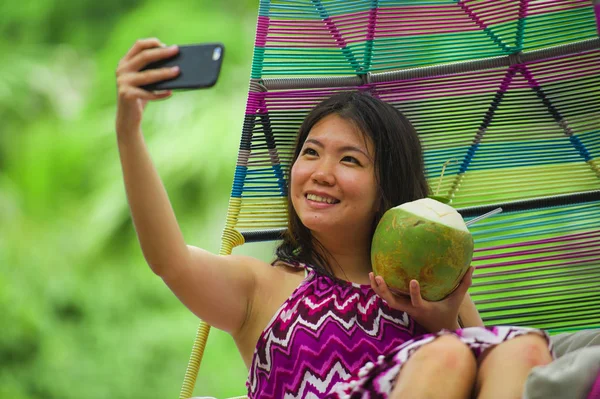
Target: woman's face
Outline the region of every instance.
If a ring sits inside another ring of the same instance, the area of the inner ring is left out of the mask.
[[[290,194],[293,206],[303,224],[314,233],[335,234],[343,235],[350,231],[370,232],[378,204],[378,192],[375,174],[374,151],[371,139],[358,130],[355,125],[335,114],[331,114],[316,123],[309,133],[297,159],[292,168]]]

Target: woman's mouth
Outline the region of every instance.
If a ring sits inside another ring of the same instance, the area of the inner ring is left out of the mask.
[[[309,201],[326,204],[330,204],[330,205],[339,203],[340,201],[334,198],[319,195],[310,193],[309,193],[305,195],[307,196],[306,197]]]

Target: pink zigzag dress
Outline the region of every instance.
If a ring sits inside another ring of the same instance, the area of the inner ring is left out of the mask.
[[[406,313],[391,308],[369,286],[337,281],[329,277],[318,273],[309,266],[297,265],[305,268],[306,277],[276,313],[261,335],[257,343],[246,384],[249,399],[259,399],[387,398],[393,387],[401,367],[415,350],[443,334],[454,334],[470,346],[475,356],[479,356],[488,347],[520,335],[533,332],[548,337],[540,330],[514,327],[468,328],[454,332],[442,331],[436,334],[429,334]]]

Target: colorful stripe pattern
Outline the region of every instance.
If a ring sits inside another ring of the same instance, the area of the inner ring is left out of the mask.
[[[433,191],[450,198],[453,206],[460,209],[600,190],[600,71],[599,4],[588,0],[522,1],[458,0],[396,1],[272,0],[260,5],[251,83],[226,228],[226,238],[243,232],[286,228],[287,175],[297,129],[309,110],[329,95],[342,90],[364,90],[394,105],[408,116],[417,129],[424,147],[427,176]],[[577,208],[563,207],[570,220],[557,219],[555,226],[534,223],[545,212],[543,203],[531,210],[532,248],[545,247],[545,251],[563,251],[565,259],[540,260],[518,248],[524,237],[506,231],[520,228],[521,213],[507,212],[473,227],[477,252],[499,252],[502,259],[490,261],[475,257],[476,272],[475,297],[487,323],[510,322],[554,329],[600,325],[600,310],[590,304],[595,298],[566,297],[581,288],[566,276],[585,272],[587,277],[599,278],[600,253],[585,252],[585,269],[576,269],[567,260],[579,261],[571,245],[579,245],[579,240],[557,244],[569,234],[587,234],[593,227],[579,219],[589,217]],[[516,286],[538,297],[527,310],[517,311]],[[554,296],[553,283],[566,291],[565,296]],[[569,311],[577,304],[588,306],[581,313]],[[500,248],[487,242],[501,242],[516,249]],[[506,225],[500,230],[490,227],[500,220]],[[598,211],[600,203],[585,204]],[[541,239],[555,240],[540,245]]]
[[[529,51],[597,37],[593,8],[590,0],[556,0],[550,1],[528,0],[378,0],[355,0],[337,1],[325,0],[297,1],[291,0],[263,1],[260,6],[252,74],[253,78],[281,76],[349,75],[426,66],[459,61],[466,61],[511,54],[521,51]]]
[[[600,293],[598,289],[600,282],[600,201],[590,201],[584,203],[502,213],[475,224],[470,229],[477,244],[472,263],[476,268],[476,277],[470,292],[485,323],[491,325],[536,326],[556,333],[587,328],[600,328]]]

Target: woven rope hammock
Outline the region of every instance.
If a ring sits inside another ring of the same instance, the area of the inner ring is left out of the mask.
[[[542,328],[553,333],[600,327],[600,117],[600,0],[262,0],[260,4],[249,92],[238,159],[220,253],[224,255],[245,242],[277,239],[286,225],[286,176],[298,127],[311,108],[330,95],[341,90],[365,90],[397,107],[414,123],[424,147],[427,177],[434,191],[451,199],[451,203],[467,220],[500,206],[505,210],[470,227],[476,244],[473,264],[476,268],[471,295],[486,325],[506,324]],[[210,326],[200,324],[180,398],[191,397]]]

